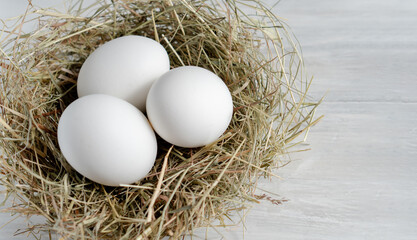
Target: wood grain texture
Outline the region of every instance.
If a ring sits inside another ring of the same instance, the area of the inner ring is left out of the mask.
[[[323,121],[313,128],[308,139],[312,151],[295,155],[293,163],[277,172],[286,180],[262,181],[260,187],[278,194],[289,201],[277,207],[266,201],[253,208],[246,217],[246,231],[241,226],[220,232],[227,239],[331,239],[417,239],[417,170],[417,67],[417,1],[337,0],[282,0],[273,11],[286,19],[302,46],[307,72],[314,77],[311,94],[317,98],[327,92],[326,100],[319,108],[319,113],[326,115]],[[221,235],[209,229],[209,239],[219,239]],[[203,232],[198,232],[199,237],[204,238]],[[264,1],[271,4],[275,1]]]
[[[212,239],[244,239],[396,239],[405,240],[417,238],[417,96],[417,0],[394,1],[362,0],[283,0],[275,7],[274,12],[286,19],[301,43],[308,73],[315,77],[311,93],[318,98],[328,91],[326,100],[318,110],[326,116],[321,123],[312,129],[308,142],[313,150],[302,154],[294,155],[293,163],[277,172],[286,180],[260,181],[261,188],[278,194],[289,201],[278,207],[264,200],[247,214],[245,226],[232,227],[215,231],[202,229],[196,232],[195,239],[207,238]],[[0,230],[0,239],[9,239],[17,228],[25,227],[24,221],[19,220]],[[0,224],[7,222],[11,217],[4,213],[0,218]],[[275,0],[263,1],[271,6]],[[26,239],[24,235],[15,239]]]

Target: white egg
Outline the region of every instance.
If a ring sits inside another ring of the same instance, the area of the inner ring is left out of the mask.
[[[91,180],[105,185],[114,186],[133,183],[145,177],[153,166],[157,152],[157,144],[155,135],[149,123],[144,115],[135,107],[129,103],[121,99],[111,96],[100,94],[93,94],[78,99],[72,103],[66,108],[61,117],[58,126],[58,142],[61,150],[68,163],[77,171]]]
[[[161,76],[152,86],[149,92],[147,100],[147,112],[149,120],[157,133],[165,140],[175,145],[183,147],[198,147],[206,145],[214,141],[220,137],[227,128],[231,120],[233,112],[233,104],[231,95],[225,83],[216,75],[210,71],[199,67],[191,66],[186,66],[173,69]]]
[[[78,96],[80,97],[92,94],[105,94],[115,96],[131,103],[143,111],[145,110],[147,94],[154,80],[158,79],[165,72],[169,71],[170,65],[168,54],[162,45],[152,39],[140,36],[124,36],[110,41],[96,49],[86,60],[83,64],[79,73],[77,85]]]

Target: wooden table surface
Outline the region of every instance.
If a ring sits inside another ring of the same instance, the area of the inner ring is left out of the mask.
[[[417,44],[417,0],[395,0],[282,0],[274,9],[275,13],[286,19],[302,45],[308,74],[315,77],[311,94],[317,98],[327,93],[325,102],[319,107],[319,114],[324,114],[325,118],[311,130],[308,141],[311,151],[293,156],[294,162],[277,172],[286,180],[260,181],[260,188],[273,192],[289,201],[277,207],[266,200],[255,206],[245,215],[246,225],[215,230],[208,230],[208,239],[244,239],[394,239],[398,240],[417,239]],[[0,230],[0,239],[10,239],[14,232],[27,224],[20,218]],[[0,17],[7,13],[3,7],[21,4],[22,0],[0,0]],[[13,218],[3,213],[0,217],[0,225]],[[196,239],[204,238],[206,233],[204,229],[196,232]],[[35,3],[46,4],[45,0],[31,0]],[[274,4],[274,0],[267,0],[266,4]],[[27,239],[24,235],[14,239]]]

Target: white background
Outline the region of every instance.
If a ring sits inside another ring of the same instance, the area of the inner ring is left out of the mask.
[[[301,43],[309,75],[314,75],[312,94],[318,98],[328,90],[326,100],[318,110],[326,116],[321,123],[312,129],[308,142],[313,150],[293,157],[297,161],[277,172],[286,180],[261,181],[260,187],[278,194],[290,201],[277,207],[266,201],[254,207],[246,217],[245,231],[242,226],[218,230],[228,239],[318,239],[417,239],[417,93],[417,0],[395,0],[282,0],[273,11],[287,20]],[[0,0],[0,18],[11,17],[24,12],[27,2],[23,0]],[[19,219],[2,228],[0,232],[0,239],[10,239],[15,231],[26,226],[24,219]],[[0,226],[13,218],[7,214],[0,214]],[[35,5],[52,6],[52,1],[32,0]],[[209,230],[209,239],[220,239],[220,234]],[[204,237],[204,231],[197,231],[198,236]],[[264,2],[272,5],[275,1],[269,0]],[[14,239],[27,239],[24,235]]]

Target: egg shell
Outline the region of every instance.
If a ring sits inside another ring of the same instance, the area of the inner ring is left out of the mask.
[[[149,92],[147,100],[147,111],[148,117],[153,127],[160,137],[169,142],[175,145],[183,147],[198,147],[206,145],[214,141],[220,137],[227,128],[231,120],[233,112],[233,103],[231,95],[225,83],[216,75],[212,72],[203,68],[192,66],[185,66],[171,70],[160,77],[152,86]]]
[[[168,55],[164,47],[153,39],[140,36],[131,35],[114,39],[102,45],[90,54],[82,66],[79,73],[77,85],[78,96],[80,97],[92,94],[104,94],[111,95],[126,100],[140,109],[145,112],[146,98],[149,90],[153,82],[170,69],[170,64]]]
[[[149,123],[146,118],[136,107],[121,99],[111,96],[99,94],[93,94],[78,99],[70,104],[63,113],[59,121],[58,128],[58,140],[61,151],[69,164],[77,171],[91,180],[109,186],[118,186],[121,184],[129,184],[137,181],[145,177],[153,166],[157,152],[157,144],[155,135]]]

